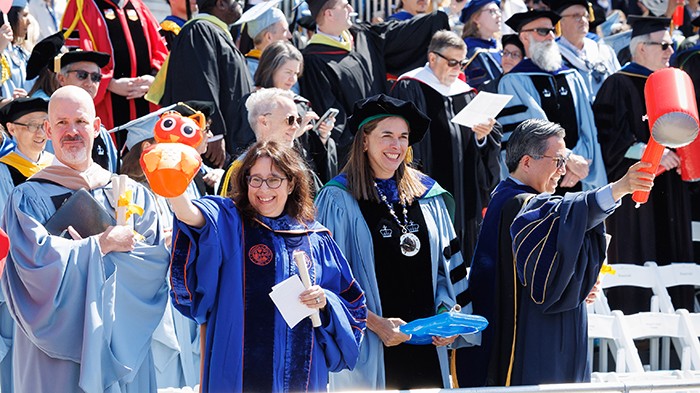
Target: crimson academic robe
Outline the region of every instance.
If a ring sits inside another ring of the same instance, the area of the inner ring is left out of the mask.
[[[449,28],[447,15],[441,12],[417,16],[405,21],[391,21],[377,25],[365,23],[350,27],[354,47],[350,51],[329,45],[311,43],[302,51],[304,59],[304,73],[299,82],[301,95],[310,101],[315,112],[320,115],[324,113],[331,107],[339,110],[332,135],[338,146],[339,163],[342,168],[346,160],[345,156],[353,139],[353,135],[345,130],[346,118],[352,114],[354,102],[378,94],[387,92],[387,74],[398,75],[422,65],[426,62],[428,45],[434,33]]]
[[[624,197],[622,206],[607,220],[607,231],[613,236],[607,253],[610,263],[629,263],[641,265],[647,261],[655,261],[660,265],[693,260],[690,209],[690,198],[687,186],[673,169],[657,176],[647,202],[636,209],[630,195]],[[593,108],[598,135],[607,174],[611,182],[623,177],[628,168],[642,157],[630,158],[626,157],[629,148],[638,143],[647,144],[650,134],[648,123],[642,118],[646,113],[644,86],[651,71],[635,63],[629,63],[618,72],[607,78],[598,93]],[[649,310],[649,294],[645,297],[642,291],[630,288],[608,290],[608,299],[614,309],[621,309],[625,314]],[[683,300],[673,294],[676,307],[692,307],[692,299],[689,295]]]
[[[161,67],[167,55],[167,49],[164,41],[160,35],[158,22],[141,0],[127,0],[121,8],[111,0],[69,0],[62,22],[62,28],[68,29],[66,45],[78,47],[84,50],[105,52],[112,56],[109,63],[102,69],[102,78],[97,95],[94,100],[97,114],[106,128],[110,129],[156,110],[157,106],[150,104],[143,98],[129,100],[106,90],[113,78],[136,77],[143,75],[154,75]]]

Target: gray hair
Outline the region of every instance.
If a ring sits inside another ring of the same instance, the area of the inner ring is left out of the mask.
[[[629,44],[629,48],[632,60],[633,59],[635,59],[638,46],[650,40],[651,38],[650,34],[644,34],[632,38]]]
[[[290,91],[277,88],[263,88],[252,93],[246,101],[245,105],[248,112],[248,120],[251,127],[257,135],[257,119],[258,117],[275,110],[279,105],[281,97],[287,98],[293,101],[294,99],[294,93]]]
[[[463,39],[459,37],[456,33],[448,30],[440,30],[435,33],[432,38],[428,48],[428,53],[435,52],[442,53],[443,50],[449,48],[462,49],[467,50],[466,45]]]
[[[548,147],[547,140],[553,136],[564,138],[565,134],[565,130],[558,124],[542,119],[529,119],[522,122],[513,132],[508,140],[506,152],[506,165],[509,172],[512,173],[516,170],[522,157],[526,155],[533,156],[540,156],[544,155]]]

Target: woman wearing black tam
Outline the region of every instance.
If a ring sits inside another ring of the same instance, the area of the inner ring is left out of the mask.
[[[356,103],[347,126],[355,134],[348,162],[343,171],[322,189],[317,198],[318,220],[334,234],[334,238],[348,260],[356,279],[365,291],[368,314],[366,335],[362,343],[359,360],[354,370],[331,375],[331,389],[338,390],[403,389],[449,387],[446,345],[465,345],[462,337],[434,337],[432,345],[410,345],[410,336],[399,332],[399,326],[416,319],[428,317],[447,311],[457,304],[466,288],[466,271],[451,220],[454,209],[454,199],[432,179],[411,167],[411,145],[420,141],[429,127],[430,120],[411,103],[382,95],[377,95]]]

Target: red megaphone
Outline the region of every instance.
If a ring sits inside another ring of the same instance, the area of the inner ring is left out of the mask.
[[[678,148],[690,144],[697,136],[700,123],[693,84],[688,74],[678,68],[664,68],[654,72],[649,76],[644,89],[648,121],[651,135],[641,161],[653,164],[650,168],[643,169],[647,173],[656,174],[665,147]],[[638,191],[633,193],[632,199],[636,202],[638,206],[648,200],[649,192]]]

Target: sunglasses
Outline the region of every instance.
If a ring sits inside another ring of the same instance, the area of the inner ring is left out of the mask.
[[[285,117],[283,121],[289,126],[293,126],[295,123],[300,126],[303,120],[301,116],[300,116],[288,115],[290,116]],[[271,113],[266,113],[262,115],[265,116],[269,116],[273,114]]]
[[[293,126],[296,121],[297,126],[298,125],[301,125],[302,121],[302,117],[300,116],[288,115],[290,116],[286,117],[285,121],[288,126]]]
[[[544,158],[549,158],[556,163],[556,167],[558,171],[565,167],[569,159],[568,157],[556,156],[540,155],[542,156],[533,156],[533,158],[538,160]]]
[[[67,71],[67,73],[75,73],[77,78],[81,81],[83,81],[90,77],[91,81],[95,83],[99,83],[100,82],[102,78],[102,74],[98,72],[91,73],[87,71],[83,70],[69,70],[71,71]]]
[[[666,42],[654,42],[648,41],[650,42],[645,42],[646,45],[658,45],[660,46],[662,51],[666,51],[670,46],[671,48],[672,43]]]
[[[520,30],[520,32],[535,32],[539,35],[543,37],[545,37],[549,35],[550,34],[555,34],[555,28],[535,28],[531,29],[528,29]]]
[[[467,59],[459,60],[450,59],[446,57],[440,53],[435,51],[431,52],[437,55],[443,59],[447,61],[447,65],[450,67],[460,66],[460,69],[464,69],[468,64],[468,60]]]

